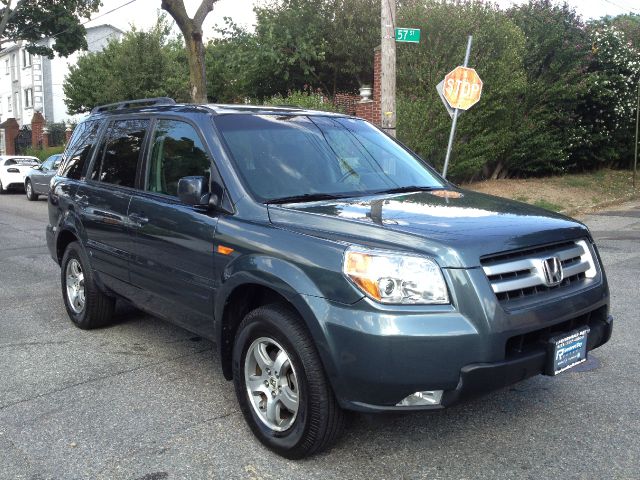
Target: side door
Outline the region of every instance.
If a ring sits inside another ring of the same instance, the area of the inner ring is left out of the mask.
[[[49,173],[55,173],[50,171],[53,166],[54,159],[51,157],[41,164],[39,168],[34,168],[29,174],[34,192],[38,194],[45,193],[48,191],[48,186],[46,190],[44,189],[44,185],[46,178],[50,179]]]
[[[130,272],[132,284],[140,288],[136,302],[146,309],[204,336],[211,336],[213,331],[214,269],[214,238],[218,217],[216,212],[192,207],[181,202],[177,196],[178,179],[188,176],[206,176],[211,182],[212,172],[217,176],[212,158],[206,147],[201,133],[196,126],[182,119],[160,118],[155,122],[143,174],[143,187],[133,195],[129,209],[129,219],[133,234],[133,254]]]
[[[46,160],[42,165],[41,170],[33,173],[32,176],[34,184],[34,189],[37,194],[47,194],[49,190],[49,186],[51,179],[56,173],[61,161],[61,155],[56,155]]]
[[[128,217],[128,209],[136,184],[136,179],[144,149],[144,144],[151,119],[129,118],[113,120],[108,124],[85,182],[80,185],[76,193],[76,199],[86,239],[86,245],[92,266],[106,285],[126,297],[129,290],[129,263],[132,245]]]

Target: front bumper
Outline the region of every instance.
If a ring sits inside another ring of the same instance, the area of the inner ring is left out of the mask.
[[[364,299],[353,305],[336,304],[317,297],[306,297],[306,303],[321,328],[321,338],[316,337],[316,343],[337,398],[343,408],[367,412],[419,410],[439,408],[519,381],[543,372],[546,364],[546,340],[556,334],[572,331],[587,324],[591,328],[588,349],[596,348],[607,341],[611,335],[612,321],[608,316],[609,294],[604,278],[585,289],[520,311],[505,311],[497,302],[483,273],[477,269],[447,271],[454,292],[468,291],[469,295],[454,295],[454,305],[425,307],[398,306],[386,307]],[[416,392],[444,390],[441,405],[402,407],[395,406],[404,398]]]
[[[354,406],[359,410],[372,412],[422,410],[437,410],[464,401],[469,400],[490,392],[516,383],[536,375],[545,373],[547,361],[547,353],[544,347],[540,347],[503,362],[471,364],[461,368],[459,382],[455,389],[445,391],[440,404],[414,407],[382,406],[355,402]],[[598,320],[590,323],[591,330],[589,336],[587,349],[590,351],[607,342],[611,337],[613,326],[613,318],[609,315],[604,321]]]

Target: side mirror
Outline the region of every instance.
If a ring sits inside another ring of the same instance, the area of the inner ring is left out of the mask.
[[[210,193],[207,179],[203,176],[191,176],[180,178],[178,182],[178,196],[179,200],[186,204],[193,206],[208,207],[211,194]]]

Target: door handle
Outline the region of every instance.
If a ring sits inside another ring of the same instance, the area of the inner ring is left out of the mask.
[[[129,218],[136,226],[141,227],[148,223],[149,219],[148,218],[143,216],[143,214],[131,213],[130,215],[129,213]]]

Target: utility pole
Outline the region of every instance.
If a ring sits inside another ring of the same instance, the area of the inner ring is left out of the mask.
[[[381,84],[381,126],[384,131],[393,137],[396,137],[396,47],[395,36],[396,0],[381,0],[381,76],[380,80]]]

